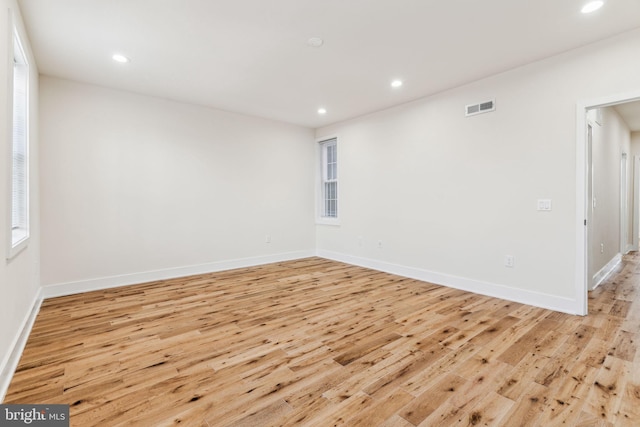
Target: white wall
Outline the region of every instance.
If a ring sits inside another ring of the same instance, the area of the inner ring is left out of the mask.
[[[2,305],[0,312],[0,375],[0,402],[17,360],[11,358],[12,352],[18,343],[20,334],[33,307],[38,304],[39,286],[39,250],[38,143],[38,72],[22,22],[16,2],[12,0],[0,0],[0,65],[0,129],[0,206],[0,246],[2,253],[0,260],[0,298]],[[6,260],[6,252],[11,238],[9,205],[11,197],[10,188],[11,165],[10,150],[12,141],[10,119],[11,96],[9,85],[12,64],[11,29],[6,25],[12,13],[31,67],[30,86],[30,124],[29,128],[30,154],[30,228],[31,236],[28,247],[10,260]]]
[[[593,190],[596,203],[592,211],[591,225],[589,238],[590,242],[590,259],[588,277],[593,278],[617,256],[621,253],[620,211],[621,205],[621,159],[622,153],[627,153],[627,189],[632,185],[629,179],[633,172],[633,161],[630,148],[630,130],[624,121],[612,107],[600,109],[600,125],[595,118],[595,109],[589,112],[589,121],[592,126]],[[626,231],[625,248],[629,241],[630,233]],[[633,221],[627,220],[627,230]],[[632,200],[628,197],[628,201],[632,204]]]
[[[313,131],[306,128],[47,77],[41,77],[42,279],[46,295],[124,284],[308,255],[313,253],[315,245],[313,222]]]
[[[634,156],[639,155],[640,157],[640,131],[634,131],[636,132],[631,132],[630,139],[631,149],[632,153]]]
[[[578,101],[638,90],[640,66],[637,56],[640,45],[640,31],[635,31],[395,108],[317,130],[316,138],[338,135],[341,226],[317,225],[317,244],[321,254],[441,283],[572,312],[581,311],[576,298],[576,111]],[[495,98],[497,111],[465,119],[464,105]],[[552,212],[537,212],[536,201],[541,198],[553,200]],[[515,256],[515,268],[504,267],[504,255]]]

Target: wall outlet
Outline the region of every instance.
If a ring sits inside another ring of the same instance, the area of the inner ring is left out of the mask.
[[[600,246],[600,253],[603,254],[604,252],[604,243],[601,243]]]
[[[504,261],[505,268],[506,267],[513,268],[514,266],[515,260],[514,256],[508,255],[506,255]]]
[[[271,237],[270,235],[266,235],[265,238],[265,243],[271,243]]]
[[[380,239],[377,243],[378,248],[379,248],[381,249],[383,245],[381,240]]]

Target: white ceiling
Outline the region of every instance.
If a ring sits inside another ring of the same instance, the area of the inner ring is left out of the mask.
[[[640,27],[640,0],[609,0],[601,10],[588,16],[578,12],[586,0],[168,0],[19,0],[40,73],[49,75],[313,127],[318,127],[403,103],[602,39]],[[117,64],[110,59],[116,51],[131,57],[130,64]],[[321,48],[308,47],[307,40],[315,35],[325,39]],[[404,80],[402,88],[392,89],[389,84],[394,77]],[[329,113],[320,117],[316,111],[322,105]]]

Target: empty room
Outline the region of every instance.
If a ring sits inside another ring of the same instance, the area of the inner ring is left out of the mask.
[[[0,265],[0,425],[163,426],[634,426],[640,425],[640,21],[638,0],[447,1],[415,0],[136,0],[0,0],[0,182],[0,236],[5,254]]]

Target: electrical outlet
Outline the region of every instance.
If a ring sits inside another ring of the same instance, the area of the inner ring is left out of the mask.
[[[379,240],[377,244],[379,246],[377,247],[381,249],[383,245],[381,240]]]
[[[538,199],[537,204],[537,210],[540,211],[551,211],[552,209],[552,203],[551,199]]]
[[[515,259],[514,256],[508,255],[506,255],[505,258],[504,263],[505,267],[513,268],[514,266]]]
[[[271,243],[271,237],[270,235],[266,235],[265,238],[265,243]]]
[[[604,243],[601,243],[600,246],[600,253],[603,254],[604,252]]]

